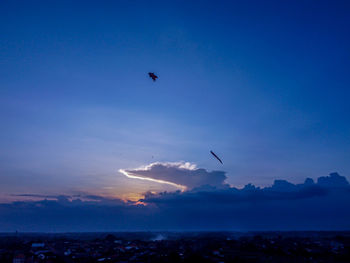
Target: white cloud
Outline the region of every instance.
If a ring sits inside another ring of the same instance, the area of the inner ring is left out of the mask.
[[[168,162],[164,163],[156,162],[139,168],[133,169],[122,169],[118,171],[130,178],[146,180],[172,185],[177,187],[183,191],[187,189],[191,189],[205,185],[220,187],[224,185],[226,178],[225,172],[221,171],[212,171],[210,172],[204,169],[198,167],[194,164],[187,162]]]

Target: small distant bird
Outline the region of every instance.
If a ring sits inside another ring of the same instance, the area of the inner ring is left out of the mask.
[[[223,163],[219,157],[212,151],[209,152],[212,154],[222,165]]]
[[[152,78],[153,81],[157,81],[155,80],[159,77],[157,76],[152,72],[149,72],[148,74],[150,78]]]

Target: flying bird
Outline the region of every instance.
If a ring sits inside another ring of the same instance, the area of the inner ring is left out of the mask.
[[[157,76],[152,72],[149,72],[148,74],[150,78],[152,78],[153,81],[157,81],[155,80],[159,77]]]
[[[212,154],[222,165],[223,163],[219,157],[212,151],[209,152]]]

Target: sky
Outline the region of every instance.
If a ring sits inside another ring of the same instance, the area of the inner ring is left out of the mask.
[[[127,206],[159,207],[159,202],[147,201],[146,196],[159,194],[165,191],[168,195],[178,194],[180,199],[199,188],[205,192],[241,189],[250,183],[262,189],[269,189],[279,180],[286,180],[294,185],[303,184],[306,178],[315,179],[337,172],[346,179],[350,176],[350,81],[348,77],[350,68],[350,3],[345,1],[216,1],[93,1],[1,1],[0,13],[0,204],[17,206],[16,200],[23,202],[30,207],[40,205],[47,199],[56,204],[75,201],[92,202],[88,197],[95,196],[94,202],[109,199]],[[148,77],[147,72],[155,72],[159,78],[155,83]],[[213,150],[223,161],[223,166],[209,153]],[[5,230],[12,231],[16,226],[9,225]],[[181,219],[188,228],[189,219]],[[207,225],[216,229],[216,221]],[[169,223],[163,227],[177,228]],[[29,229],[24,223],[17,223],[24,228]]]

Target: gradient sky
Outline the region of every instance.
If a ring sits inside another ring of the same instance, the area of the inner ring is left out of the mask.
[[[118,169],[132,169],[155,162],[189,162],[209,171],[221,170],[226,172],[228,184],[238,187],[251,183],[260,186],[272,185],[274,179],[285,179],[294,183],[302,183],[306,177],[316,178],[335,171],[348,178],[350,173],[350,15],[350,1],[192,1],[73,1],[1,1],[0,9],[0,202],[18,199],[17,194],[34,194],[53,195],[86,193],[135,200],[145,191],[174,190],[174,187],[153,182],[127,178]],[[146,74],[151,71],[160,75],[157,83],[150,80]],[[210,149],[222,158],[224,166],[211,157]]]

